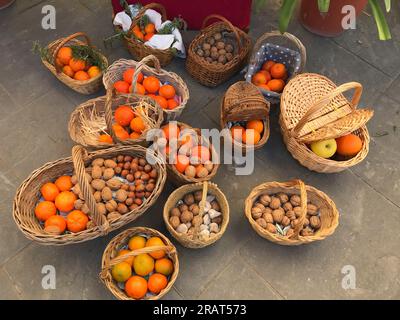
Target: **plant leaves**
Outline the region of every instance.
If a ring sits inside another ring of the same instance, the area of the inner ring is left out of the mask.
[[[382,40],[389,40],[391,39],[391,35],[390,30],[382,10],[377,0],[369,0],[369,3],[371,7],[372,13],[375,19],[376,24],[378,29],[379,39]]]
[[[283,230],[279,224],[276,224],[276,227],[279,234],[284,236],[285,234]]]
[[[330,4],[330,0],[318,0],[318,7],[320,12],[323,13],[327,13],[329,10]]]
[[[297,0],[284,0],[281,7],[279,14],[279,30],[282,34],[286,32],[287,29],[297,3]]]
[[[390,12],[391,8],[391,0],[384,0],[385,2],[386,12]]]

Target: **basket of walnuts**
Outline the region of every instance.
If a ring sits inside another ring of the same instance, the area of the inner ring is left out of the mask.
[[[268,182],[255,187],[245,201],[245,214],[253,229],[262,237],[278,244],[291,246],[311,243],[311,242],[324,239],[329,235],[333,234],[339,223],[339,214],[333,201],[323,192],[311,186],[306,185],[300,179],[287,182]]]

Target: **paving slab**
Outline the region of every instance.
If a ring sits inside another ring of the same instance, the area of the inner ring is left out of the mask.
[[[0,299],[3,300],[15,300],[19,299],[19,296],[8,274],[2,269],[0,269],[0,283],[2,284],[0,288]]]

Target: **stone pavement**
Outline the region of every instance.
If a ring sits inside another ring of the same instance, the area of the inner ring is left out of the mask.
[[[349,81],[359,81],[365,86],[361,105],[375,108],[375,115],[368,126],[372,137],[369,155],[363,163],[342,173],[329,175],[313,173],[299,165],[287,151],[283,143],[277,122],[279,111],[277,107],[273,108],[271,117],[272,127],[271,137],[266,146],[257,152],[255,174],[247,177],[236,177],[223,165],[214,180],[229,197],[231,212],[231,221],[223,238],[213,246],[200,250],[189,250],[177,245],[181,266],[179,276],[167,299],[370,299],[400,299],[400,168],[399,164],[400,150],[399,134],[400,112],[400,11],[396,2],[389,18],[394,40],[380,43],[372,16],[364,14],[358,19],[357,30],[348,32],[335,39],[322,38],[305,31],[294,18],[289,30],[302,40],[308,51],[307,71],[325,74],[339,84]],[[119,58],[129,58],[127,51],[118,43],[110,50],[103,49],[102,40],[112,34],[110,1],[81,0],[65,1],[17,0],[13,6],[0,12],[0,106],[1,110],[0,131],[0,299],[113,299],[111,295],[100,282],[98,278],[102,253],[107,243],[118,231],[106,237],[82,244],[63,247],[44,247],[28,241],[16,227],[12,217],[12,202],[16,188],[29,173],[46,162],[70,155],[72,144],[67,129],[70,114],[76,106],[89,98],[73,92],[55,79],[41,64],[39,57],[30,53],[33,39],[46,44],[54,39],[79,31],[87,32],[95,44],[105,51],[111,62]],[[283,181],[295,178],[300,178],[329,194],[336,203],[341,214],[340,225],[334,235],[321,242],[299,247],[284,247],[273,244],[257,236],[244,217],[243,202],[252,188],[265,181]],[[219,128],[219,101],[228,86],[241,79],[239,75],[215,89],[206,88],[196,83],[185,71],[184,61],[177,59],[167,69],[179,73],[188,84],[191,98],[181,120],[198,127]],[[250,34],[254,40],[265,32],[276,28],[278,1],[270,0],[267,8],[253,15]],[[155,206],[131,226],[151,226],[169,236],[162,220],[162,207],[173,187],[168,184]],[[51,32],[41,29],[41,7],[47,3],[55,5],[57,12],[57,29]],[[41,286],[43,265],[54,265],[57,272],[57,290],[43,290]],[[342,290],[342,267],[352,265],[356,270],[356,290]],[[191,32],[186,38],[190,42]]]

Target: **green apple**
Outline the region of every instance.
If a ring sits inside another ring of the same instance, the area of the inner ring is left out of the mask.
[[[335,139],[329,139],[327,140],[323,140],[311,143],[311,150],[317,155],[323,158],[328,158],[332,157],[335,153],[337,149],[337,144]]]

